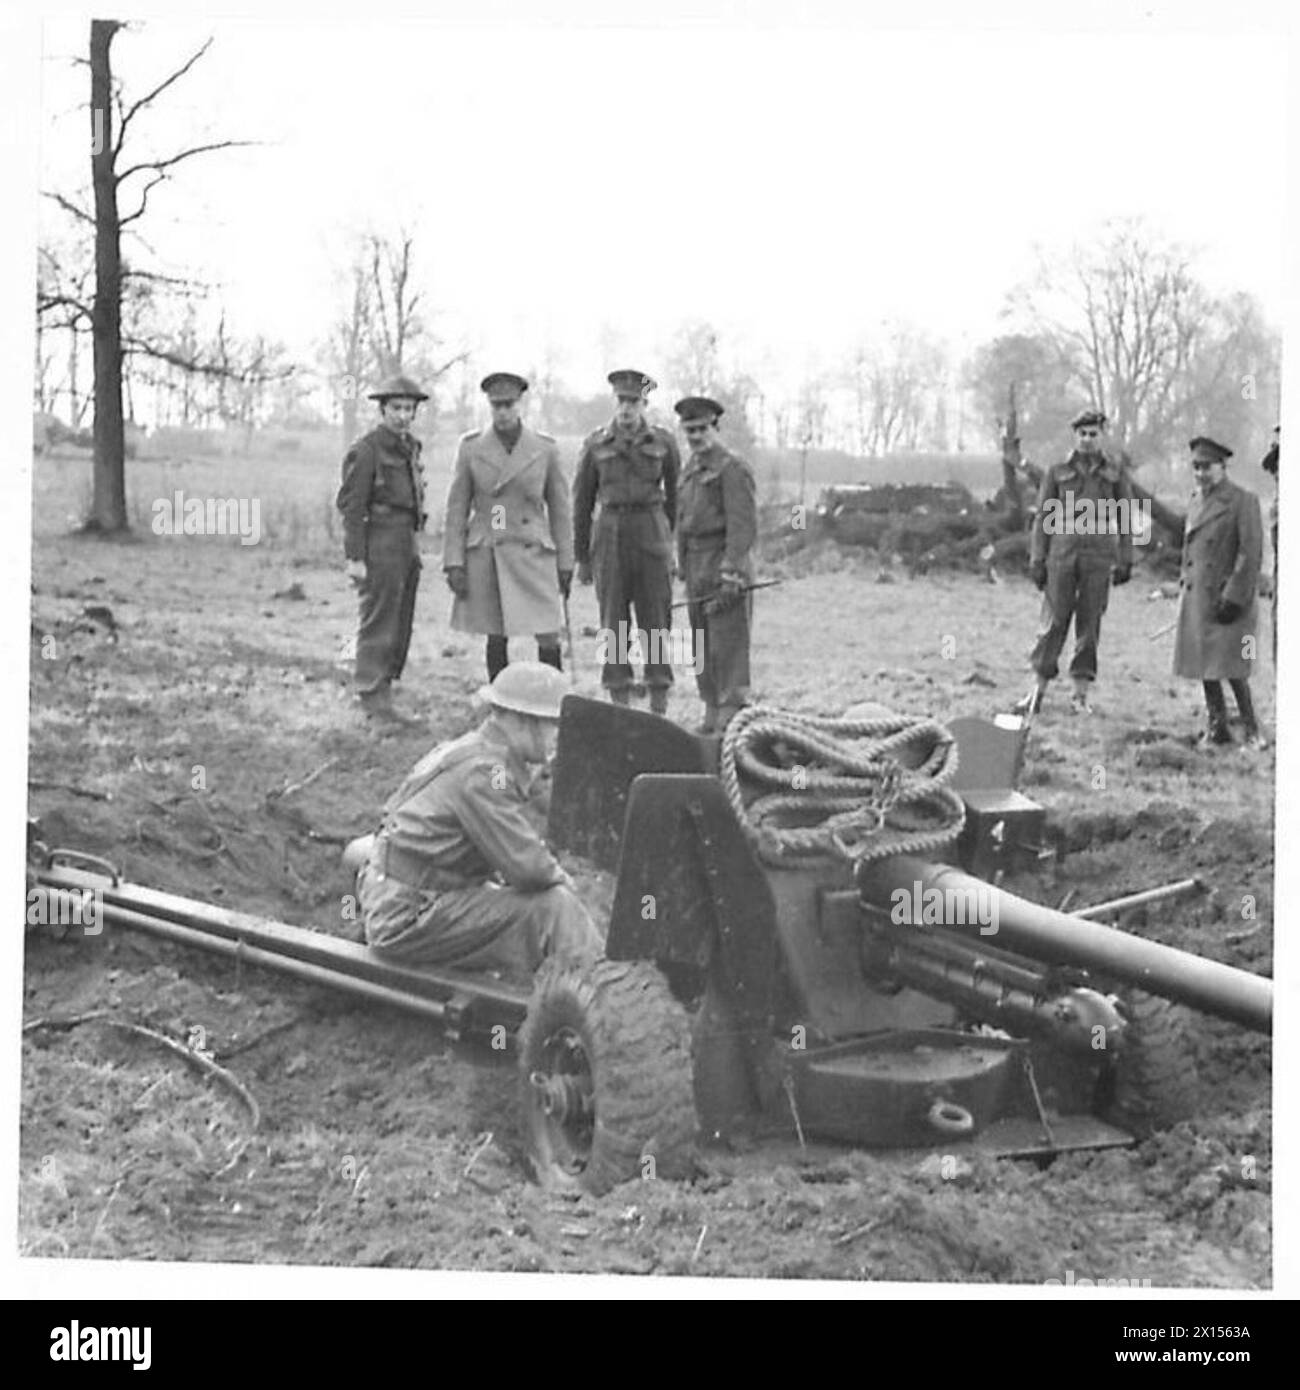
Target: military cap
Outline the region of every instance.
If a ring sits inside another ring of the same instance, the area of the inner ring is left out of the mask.
[[[411,399],[417,402],[428,400],[428,395],[410,378],[399,373],[386,378],[368,397],[381,403],[391,399]]]
[[[1072,429],[1078,429],[1082,427],[1091,427],[1104,428],[1107,423],[1107,415],[1102,411],[1097,409],[1089,408],[1080,412],[1070,423]]]
[[[724,413],[724,409],[717,401],[701,396],[689,396],[678,401],[673,408],[682,421],[705,420],[714,424]]]
[[[1189,442],[1193,462],[1217,463],[1225,462],[1234,455],[1232,450],[1208,437],[1198,436]]]
[[[490,399],[519,399],[529,388],[529,382],[523,377],[511,372],[496,372],[488,375],[481,381],[481,390],[488,395]]]
[[[609,373],[606,379],[619,397],[642,399],[657,387],[657,382],[646,374],[634,369],[619,369]]]

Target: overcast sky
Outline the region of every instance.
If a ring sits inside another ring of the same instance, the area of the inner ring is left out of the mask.
[[[266,332],[308,357],[340,306],[348,233],[367,226],[414,229],[419,275],[448,340],[472,347],[477,363],[529,367],[552,344],[572,385],[598,385],[610,354],[655,371],[658,351],[678,323],[691,316],[716,322],[732,355],[786,383],[839,356],[886,317],[907,317],[947,339],[959,355],[996,332],[1004,292],[1031,267],[1033,244],[1062,245],[1111,217],[1141,215],[1156,229],[1200,250],[1199,270],[1214,289],[1249,289],[1277,321],[1282,282],[1285,46],[1266,33],[889,32],[860,24],[588,27],[575,23],[457,27],[426,22],[180,22],[159,18],[114,40],[114,60],[130,94],[145,91],[212,34],[213,49],[131,132],[134,153],[167,153],[204,139],[255,138],[262,146],[199,157],[152,194],[145,232],[167,265],[219,281],[236,333]],[[86,180],[86,70],[67,61],[85,51],[86,22],[55,19],[44,27],[42,184],[66,189]]]

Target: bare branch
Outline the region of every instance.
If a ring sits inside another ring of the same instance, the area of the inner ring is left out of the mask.
[[[157,161],[143,161],[116,175],[116,180],[119,185],[127,178],[136,173],[147,170],[163,171],[195,155],[222,149],[237,147],[249,147],[262,143],[257,141],[239,140],[226,140],[190,148],[166,159]]]
[[[37,293],[37,314],[43,315],[55,309],[66,308],[73,311],[68,320],[56,326],[71,327],[82,317],[88,322],[92,321],[93,316],[90,308],[82,302],[69,295]]]
[[[43,191],[42,196],[50,199],[79,219],[93,226],[96,224],[93,216],[60,193],[48,191]]]
[[[157,173],[153,179],[143,188],[140,202],[136,210],[128,215],[119,217],[119,230],[142,216],[146,209],[149,192],[158,184],[166,181],[166,173]]]
[[[115,157],[121,150],[127,127],[136,114],[154,100],[168,87],[185,75],[206,52],[213,42],[213,38],[209,37],[203,45],[178,69],[160,83],[156,87],[134,102],[131,106],[121,117],[117,139],[114,150]]]

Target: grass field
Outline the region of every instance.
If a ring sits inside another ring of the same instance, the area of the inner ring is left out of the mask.
[[[576,1203],[557,1202],[523,1181],[510,1066],[431,1035],[424,1024],[127,934],[87,947],[28,937],[26,1016],[105,1010],[183,1037],[197,1023],[261,1101],[265,1123],[238,1166],[217,1177],[240,1132],[240,1111],[165,1059],[89,1027],[24,1041],[20,1246],[29,1255],[615,1272],[1039,1283],[1066,1273],[1149,1278],[1155,1287],[1266,1287],[1270,1281],[1271,1120],[1268,1042],[1213,1020],[1198,1020],[1193,1036],[1204,1088],[1199,1116],[1135,1150],[1063,1157],[1046,1170],[975,1162],[949,1183],[919,1154],[884,1156],[782,1146],[713,1157],[697,1184],[647,1184]],[[356,617],[332,510],[335,455],[135,461],[129,480],[135,535],[107,542],[69,533],[89,498],[85,457],[39,459],[35,465],[30,742],[31,805],[52,840],[111,855],[133,880],[328,931],[342,930],[338,843],[373,827],[382,802],[428,744],[469,727],[483,673],[481,643],[450,631],[436,535],[428,537],[415,640],[398,700],[425,728],[376,739],[352,706],[344,661]],[[1033,726],[1023,783],[1063,830],[1070,851],[1062,874],[1046,869],[1017,887],[1044,900],[1097,900],[1193,874],[1209,880],[1207,897],[1150,918],[1142,931],[1264,974],[1273,960],[1272,754],[1193,750],[1200,692],[1169,676],[1173,601],[1140,571],[1106,614],[1095,716],[1070,717],[1061,693]],[[754,672],[759,699],[784,707],[834,713],[863,699],[942,719],[1005,708],[1023,691],[1039,599],[1027,582],[940,575],[908,580],[868,553],[823,542],[789,553],[765,569],[786,582],[755,597]],[[187,496],[257,496],[263,503],[263,542],[152,534],[151,501],[182,489]],[[594,639],[578,636],[578,689],[595,694]],[[1272,729],[1272,671],[1266,659],[1254,684],[1260,713]],[[671,713],[694,724],[699,705],[683,671]],[[575,591],[575,632],[596,625],[593,593]]]

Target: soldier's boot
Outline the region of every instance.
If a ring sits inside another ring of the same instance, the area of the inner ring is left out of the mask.
[[[1207,709],[1207,728],[1199,741],[1203,744],[1222,745],[1231,744],[1233,740],[1229,728],[1223,691],[1219,681],[1203,681],[1203,688]]]
[[[489,685],[496,677],[508,664],[508,638],[503,635],[489,635],[486,640],[486,665]]]
[[[665,717],[668,713],[670,692],[667,687],[654,686],[650,688],[649,696],[650,702],[649,708],[651,713]]]
[[[1076,680],[1070,701],[1070,709],[1072,713],[1081,714],[1089,714],[1093,712],[1089,697],[1089,683]]]
[[[1234,678],[1230,682],[1243,726],[1243,742],[1246,747],[1257,750],[1267,747],[1267,742],[1261,732],[1256,715],[1248,681],[1244,678]]]
[[[626,706],[631,703],[631,690],[629,686],[608,686],[608,696],[613,703]]]
[[[540,663],[551,666],[558,671],[563,671],[560,645],[546,645],[538,644],[538,659]]]
[[[718,712],[716,705],[706,703],[704,718],[697,732],[704,735],[711,735],[717,732]]]

